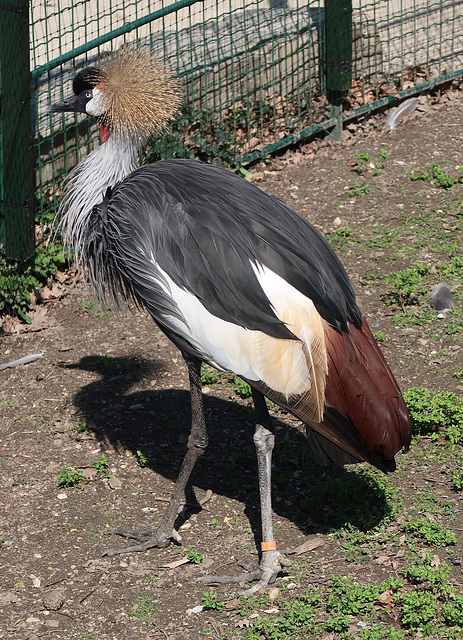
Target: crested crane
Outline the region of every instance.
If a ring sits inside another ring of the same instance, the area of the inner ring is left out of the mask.
[[[259,581],[245,593],[250,595],[273,581],[288,561],[277,549],[272,530],[270,468],[274,438],[264,397],[285,408],[305,423],[307,435],[319,460],[340,465],[365,460],[386,472],[395,469],[394,455],[410,443],[411,431],[407,410],[397,384],[358,307],[349,278],[333,250],[316,229],[289,207],[228,170],[189,160],[166,160],[136,168],[137,154],[150,133],[162,130],[180,107],[178,83],[149,51],[127,47],[103,60],[99,68],[85,68],[76,75],[73,84],[74,95],[51,106],[49,111],[84,113],[94,116],[100,124],[101,144],[71,172],[60,210],[64,243],[74,249],[77,262],[101,302],[133,301],[144,306],[162,331],[179,347],[188,368],[191,394],[192,424],[186,453],[169,504],[157,530],[145,532],[117,529],[112,531],[138,541],[130,547],[107,550],[108,554],[167,546],[172,538],[180,539],[173,525],[193,466],[208,444],[202,401],[200,370],[202,362],[236,373],[251,385],[256,413],[255,441],[258,463],[262,526],[262,551],[259,567],[234,577],[235,582]],[[212,583],[222,579],[209,577]]]

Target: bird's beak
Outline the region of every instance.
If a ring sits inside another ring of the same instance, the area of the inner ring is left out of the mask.
[[[85,106],[86,108],[86,101],[82,99],[82,94],[74,95],[61,101],[55,103],[51,105],[48,109],[48,113],[63,112],[86,113]]]

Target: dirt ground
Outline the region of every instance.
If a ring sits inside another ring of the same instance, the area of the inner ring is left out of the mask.
[[[236,557],[256,562],[259,539],[259,517],[255,459],[252,444],[253,423],[249,400],[240,397],[233,382],[211,380],[204,390],[211,445],[193,473],[181,530],[183,544],[144,553],[102,557],[104,549],[125,543],[108,532],[108,525],[150,529],[160,518],[180,465],[188,432],[189,404],[187,375],[180,355],[146,315],[138,311],[123,317],[99,309],[80,281],[57,302],[48,305],[43,327],[0,337],[0,364],[41,352],[43,358],[29,364],[0,371],[0,638],[17,640],[94,638],[105,640],[144,638],[176,640],[242,637],[243,618],[236,614],[233,604],[220,613],[210,609],[198,610],[204,588],[194,580],[207,571],[233,572]],[[460,209],[451,204],[463,198],[461,183],[452,188],[452,203],[443,191],[425,182],[411,182],[410,173],[437,162],[451,171],[462,164],[463,95],[452,90],[439,99],[425,104],[393,133],[382,130],[383,114],[360,126],[349,126],[342,146],[312,142],[252,169],[257,186],[284,200],[336,241],[340,256],[352,280],[361,307],[374,331],[382,334],[381,345],[402,389],[427,385],[433,392],[447,390],[462,394],[462,382],[454,372],[462,370],[460,333],[445,333],[446,318],[434,318],[431,333],[418,324],[410,329],[394,322],[392,309],[384,302],[385,284],[376,276],[408,267],[418,259],[439,262],[452,256],[433,253],[433,233],[414,251],[417,227],[391,236],[393,230],[403,229],[404,215],[434,212],[444,235],[461,238]],[[274,493],[276,539],[281,549],[293,550],[313,535],[321,544],[301,555],[278,584],[290,583],[295,591],[314,588],[331,574],[379,582],[400,572],[402,559],[396,548],[396,561],[380,564],[373,555],[360,563],[347,562],[341,540],[325,531],[323,509],[312,515],[302,508],[306,487],[303,477],[312,455],[297,421],[282,412],[275,414],[277,444],[274,470],[280,475]],[[428,441],[415,442],[409,455],[400,455],[394,481],[405,503],[413,503],[416,488],[431,484],[456,506],[446,526],[460,537],[463,525],[461,498],[451,492],[440,462],[423,464],[423,449]],[[76,487],[59,486],[58,476],[64,467],[82,471],[87,480]],[[461,540],[453,547],[452,584],[462,585]],[[172,564],[190,552],[202,553],[202,563]],[[222,600],[233,603],[237,588],[217,588]],[[390,153],[382,168],[372,169],[381,149]],[[353,195],[350,185],[372,184],[370,192]],[[371,160],[361,167],[355,153],[367,153]],[[347,472],[318,471],[319,479],[336,472],[342,480]],[[253,611],[262,616],[269,603]],[[252,612],[245,623],[252,629]],[[197,503],[206,497],[202,510]]]

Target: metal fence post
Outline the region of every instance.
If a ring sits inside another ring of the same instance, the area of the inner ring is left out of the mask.
[[[326,71],[326,93],[331,106],[331,117],[336,118],[337,124],[331,135],[332,139],[340,141],[342,133],[342,92],[351,89],[352,73],[352,0],[325,0],[325,58],[324,63]]]
[[[34,185],[31,141],[32,143],[31,119],[29,29],[29,3],[22,0],[8,0],[8,3],[0,3],[0,227],[0,240],[3,244],[7,258],[21,262],[31,258],[34,253],[34,212],[33,201]]]

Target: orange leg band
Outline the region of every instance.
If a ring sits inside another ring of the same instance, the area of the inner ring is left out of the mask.
[[[266,541],[261,543],[261,547],[262,551],[267,551],[276,550],[276,542],[274,541]]]

